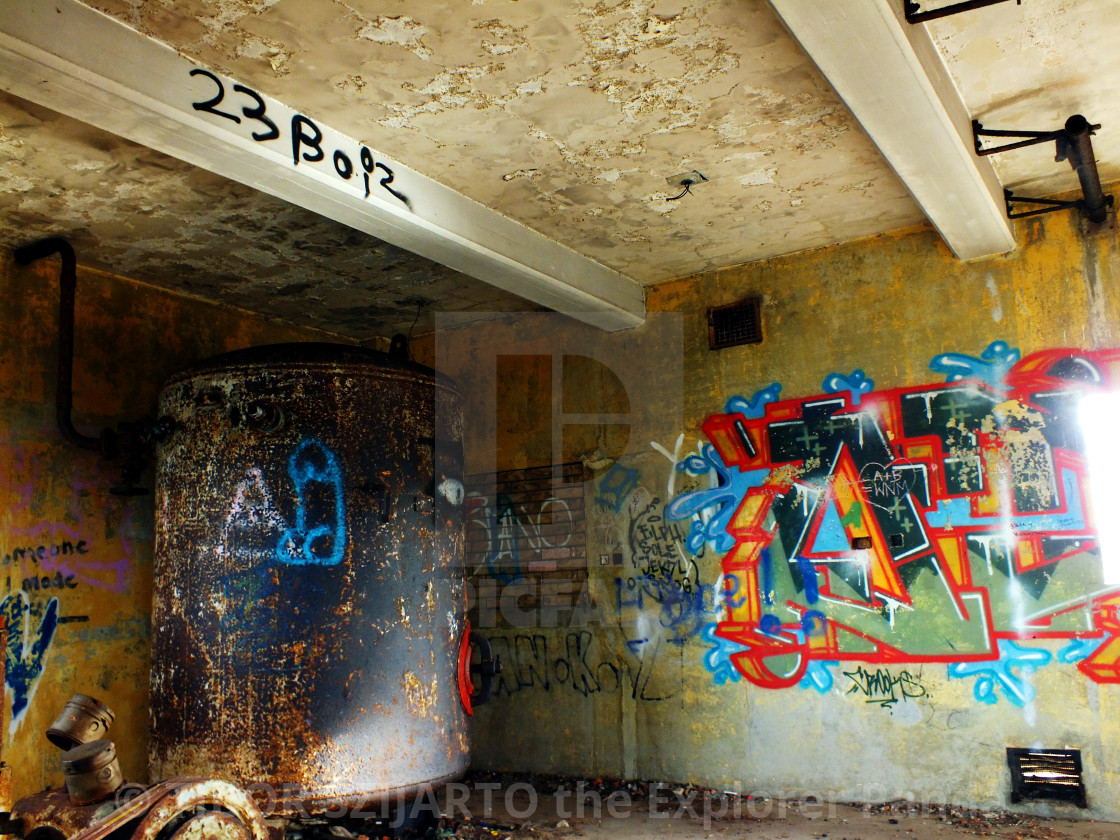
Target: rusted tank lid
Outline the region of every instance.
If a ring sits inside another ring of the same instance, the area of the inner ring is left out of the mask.
[[[104,739],[99,739],[81,745],[69,750],[63,754],[61,761],[64,773],[68,775],[83,773],[94,771],[116,760],[115,742]]]
[[[328,365],[350,365],[375,367],[382,370],[394,370],[413,375],[434,379],[438,384],[454,389],[454,383],[447,377],[426,366],[367,347],[320,342],[293,342],[257,346],[233,351],[209,358],[173,374],[168,383],[238,367],[270,367]]]

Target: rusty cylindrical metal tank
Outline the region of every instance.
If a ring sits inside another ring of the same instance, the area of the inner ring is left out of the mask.
[[[214,775],[247,786],[272,785],[281,814],[314,813],[400,798],[457,777],[469,762],[469,732],[461,657],[466,649],[465,599],[462,578],[463,512],[461,407],[454,387],[428,369],[369,349],[327,344],[291,344],[249,349],[217,357],[171,377],[161,394],[160,411],[174,428],[158,450],[152,646],[150,769],[153,778]]]

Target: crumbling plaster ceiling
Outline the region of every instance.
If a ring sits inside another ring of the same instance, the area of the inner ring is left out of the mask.
[[[179,292],[361,340],[387,337],[395,332],[432,329],[432,302],[448,301],[456,311],[486,313],[537,309],[532,303],[283,201],[22,100],[0,93],[0,241],[15,246],[53,235],[64,235],[76,249],[80,263]]]
[[[649,283],[917,224],[924,214],[820,73],[763,0],[472,0],[380,0],[88,0],[91,6],[172,47],[192,60],[253,87],[627,276]],[[528,309],[524,301],[271,198],[13,98],[0,99],[0,235],[14,245],[37,233],[73,232],[84,261],[158,284],[363,339],[408,328],[421,301],[447,310]],[[963,14],[928,25],[970,112],[990,127],[1048,129],[1077,111],[1106,126],[1094,140],[1105,181],[1120,176],[1120,107],[1115,0],[1027,0]],[[996,156],[1002,184],[1032,195],[1071,189],[1077,181],[1048,147]],[[711,179],[677,202],[665,178],[694,169]]]
[[[763,0],[635,0],[584,2],[577,0],[350,2],[303,0],[236,2],[95,0],[89,3],[187,55],[367,143],[435,179],[634,279],[648,283],[921,222],[922,214],[826,82]],[[683,201],[666,200],[677,192],[664,179],[693,168],[711,179]]]

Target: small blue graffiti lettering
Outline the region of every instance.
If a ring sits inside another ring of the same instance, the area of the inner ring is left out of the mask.
[[[673,642],[693,637],[702,631],[705,620],[719,612],[720,598],[717,594],[715,585],[698,583],[688,579],[678,580],[669,576],[640,575],[626,579],[615,577],[617,614],[621,614],[624,608],[645,609],[647,599],[659,605],[659,619],[661,626],[672,631],[674,636],[667,641]]]
[[[741,578],[734,574],[726,574],[724,578],[723,598],[725,606],[729,609],[737,609],[743,606],[746,602],[746,595],[739,595],[742,584]]]
[[[702,633],[702,640],[714,646],[704,654],[703,661],[704,666],[713,676],[713,680],[716,685],[722,685],[728,682],[737,682],[741,681],[741,675],[731,662],[732,655],[749,650],[746,646],[723,638],[716,635],[717,624],[713,622],[704,626]]]
[[[341,470],[333,453],[317,440],[305,440],[297,448],[289,460],[289,473],[296,491],[296,523],[294,528],[287,529],[279,540],[275,556],[279,562],[296,565],[336,565],[343,559],[346,545],[346,523]]]
[[[766,405],[777,401],[782,387],[779,383],[775,382],[768,386],[755,392],[749,400],[741,396],[733,396],[726,403],[725,412],[729,414],[738,413],[748,419],[759,419],[765,416]]]
[[[947,383],[968,378],[977,378],[996,388],[1001,387],[1005,376],[1020,358],[1020,351],[1016,348],[1010,348],[1006,342],[998,340],[990,343],[979,358],[959,353],[946,353],[935,356],[930,363],[930,369],[937,373],[945,374]]]
[[[1016,534],[1041,533],[1057,530],[1080,530],[1088,528],[1081,502],[1085,494],[1080,485],[1080,479],[1073,470],[1063,467],[1060,471],[1064,497],[1067,501],[1068,508],[1064,515],[1045,510],[1035,513],[1010,516],[973,516],[972,511],[972,502],[969,498],[940,500],[936,510],[923,514],[930,527],[939,528],[970,526],[979,526],[987,528],[1008,527]]]
[[[623,467],[616,462],[600,481],[596,503],[600,506],[619,513],[631,493],[638,486],[639,474],[637,470]]]
[[[1049,664],[1053,657],[1049,651],[1023,647],[1010,640],[998,639],[999,662],[965,662],[952,664],[947,668],[949,678],[963,679],[970,676],[977,677],[973,692],[978,701],[990,705],[998,703],[997,686],[1011,703],[1021,707],[1035,698],[1036,691],[1029,681],[1030,676],[1038,669]]]
[[[32,696],[44,669],[45,657],[54,637],[58,622],[59,598],[51,598],[46,605],[38,626],[33,632],[30,628],[30,603],[26,593],[19,591],[6,596],[0,604],[0,614],[7,619],[8,641],[5,657],[6,676],[4,681],[13,694],[11,713],[10,731],[14,733],[27,710]]]
[[[870,393],[874,387],[874,381],[867,378],[862,369],[857,369],[847,376],[834,372],[825,377],[822,386],[826,393],[834,393],[849,392],[851,399],[851,404],[855,406],[860,405],[863,394]]]
[[[804,690],[812,689],[823,695],[832,690],[834,683],[834,674],[828,669],[839,666],[840,662],[829,660],[811,660],[808,664],[804,675],[797,686]]]
[[[1084,639],[1074,639],[1056,653],[1056,657],[1059,662],[1065,664],[1074,664],[1088,658],[1105,642],[1107,638],[1088,638]]]
[[[698,553],[707,541],[717,553],[729,551],[735,545],[735,539],[725,529],[750,488],[760,486],[769,474],[769,469],[741,471],[736,467],[727,467],[712,444],[704,444],[701,455],[690,455],[676,467],[678,471],[698,475],[714,472],[719,480],[718,487],[700,489],[678,496],[666,508],[665,512],[668,519],[681,520],[694,517],[686,543],[691,552]],[[718,509],[708,519],[700,514],[713,507]]]

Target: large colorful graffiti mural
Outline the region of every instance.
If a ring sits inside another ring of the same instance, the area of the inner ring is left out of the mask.
[[[711,646],[704,660],[717,682],[745,680],[762,687],[831,686],[828,668],[841,663],[949,663],[949,677],[973,678],[976,699],[996,703],[999,694],[1020,705],[1034,697],[1028,674],[1055,658],[1049,650],[1024,643],[1032,639],[1068,639],[1056,656],[1098,682],[1120,682],[1120,588],[1105,583],[1087,486],[1088,471],[1078,413],[1081,397],[1115,385],[1120,352],[1046,351],[1024,358],[1003,342],[993,342],[978,358],[952,352],[933,358],[931,369],[947,376],[942,383],[877,392],[863,370],[826,376],[821,396],[780,401],[777,383],[747,399],[735,397],[702,425],[708,442],[676,466],[680,473],[708,477],[710,486],[677,495],[665,511],[670,519],[691,520],[687,546],[696,553],[707,546],[723,554],[723,617],[702,635]]]

